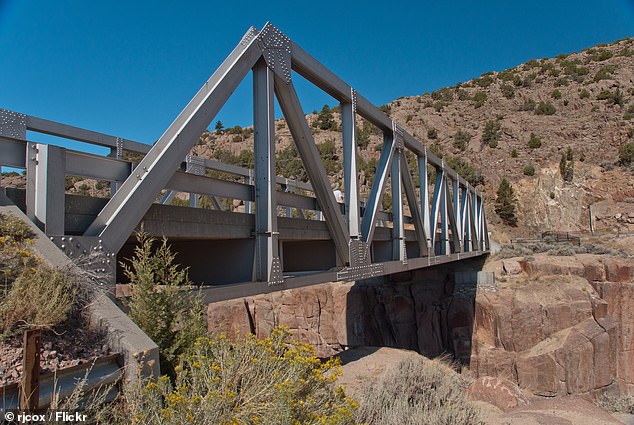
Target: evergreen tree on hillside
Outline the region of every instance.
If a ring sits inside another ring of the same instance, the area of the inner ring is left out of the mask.
[[[516,207],[516,203],[517,201],[511,184],[505,179],[503,179],[498,188],[497,192],[497,196],[495,204],[495,212],[498,214],[505,224],[512,226],[517,226]]]
[[[215,125],[215,129],[217,134],[221,134],[224,128],[224,127],[223,123],[219,120],[218,120]]]
[[[333,130],[333,131],[337,130],[337,125],[335,121],[331,110],[328,105],[324,105],[322,109],[319,113],[316,122],[315,122],[317,127],[322,130]]]
[[[562,154],[559,166],[561,176],[565,182],[572,182],[574,175],[574,159],[572,147],[568,147],[567,152]]]

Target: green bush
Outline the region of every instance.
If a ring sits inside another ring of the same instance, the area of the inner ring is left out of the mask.
[[[517,149],[513,149],[511,152],[511,157],[513,158],[517,158],[518,156],[518,154]]]
[[[476,186],[484,184],[485,179],[482,173],[474,167],[461,157],[444,156],[446,165],[454,170],[472,185]],[[435,170],[432,166],[431,170]],[[430,177],[430,181],[432,181],[431,176]]]
[[[372,385],[363,390],[360,397],[360,405],[357,417],[358,422],[374,425],[426,424],[449,425],[457,424],[466,425],[482,424],[477,410],[467,399],[465,391],[469,382],[440,361],[422,359],[408,358],[386,372]]]
[[[528,147],[532,149],[536,149],[541,147],[542,143],[540,138],[538,136],[533,133],[531,133],[528,143]]]
[[[187,271],[174,262],[175,256],[165,238],[155,247],[155,239],[143,233],[137,234],[138,244],[135,248],[133,257],[121,263],[125,276],[129,279],[130,297],[126,304],[129,309],[129,316],[159,347],[161,359],[161,370],[173,376],[175,368],[180,356],[184,354],[194,341],[207,333],[203,315],[204,309],[199,298],[181,290],[186,285],[190,285],[187,275]]]
[[[554,99],[561,99],[562,95],[561,91],[557,89],[556,89],[551,93],[551,97]]]
[[[427,137],[432,140],[434,140],[438,138],[438,134],[436,129],[432,128],[429,128],[427,132]]]
[[[178,368],[174,385],[164,376],[157,381],[134,387],[125,394],[124,409],[112,409],[111,424],[141,423],[182,424],[325,424],[340,425],[353,424],[358,404],[346,396],[342,388],[335,387],[336,378],[342,374],[338,360],[322,362],[315,356],[315,350],[309,345],[290,341],[290,335],[286,330],[274,329],[270,337],[258,341],[252,334],[232,340],[223,334],[212,339],[200,338],[193,345],[191,353],[183,358],[183,366]]]
[[[480,77],[482,78],[477,78],[473,79],[474,84],[478,85],[480,87],[485,88],[489,86],[493,83],[494,79],[489,75],[484,74]]]
[[[495,211],[500,217],[504,223],[511,226],[517,226],[516,209],[516,204],[517,202],[514,191],[510,183],[504,178],[499,185],[497,192],[497,197],[495,203]]]
[[[616,69],[616,67],[612,65],[608,66],[606,66],[602,67],[599,71],[598,70],[594,77],[594,81],[597,82],[602,80],[611,79],[613,74]]]
[[[479,91],[475,93],[473,97],[473,101],[475,102],[474,107],[478,108],[482,107],[485,103],[487,99],[487,97],[486,93]]]
[[[533,100],[529,98],[525,98],[523,103],[518,110],[523,111],[534,111],[536,106],[536,102]]]
[[[454,146],[461,150],[462,151],[466,150],[467,147],[472,137],[472,135],[466,131],[461,130],[463,129],[458,129],[458,130],[453,137],[454,137]]]
[[[523,174],[527,176],[534,176],[535,172],[535,169],[533,165],[531,164],[527,164],[529,165],[524,166],[523,170]]]
[[[515,90],[512,85],[508,84],[502,84],[500,87],[503,96],[508,99],[511,99],[515,97]]]
[[[604,61],[613,57],[613,55],[611,51],[606,49],[596,49],[590,56],[589,54],[589,59],[592,61]]]
[[[631,165],[634,161],[634,142],[630,142],[622,145],[619,149],[619,163],[622,165]]]
[[[569,85],[569,81],[568,78],[564,77],[563,77],[556,79],[554,86],[555,84],[555,87],[567,86]]]
[[[613,92],[606,90],[601,91],[597,96],[597,100],[608,100],[610,104],[619,105],[623,105],[624,101],[623,94],[617,86],[617,89]]]
[[[546,102],[540,101],[540,102],[535,109],[535,114],[538,115],[551,115],[555,114],[556,110],[556,108],[550,102]]]
[[[586,89],[582,89],[579,95],[580,99],[585,99],[590,97],[590,92]]]
[[[485,125],[481,141],[482,141],[482,144],[487,144],[493,148],[497,147],[497,144],[501,137],[501,125],[499,121],[489,120]]]
[[[432,106],[436,112],[441,112],[448,104],[447,102],[441,101],[435,101]]]

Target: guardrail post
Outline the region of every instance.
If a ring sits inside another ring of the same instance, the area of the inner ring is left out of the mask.
[[[27,194],[27,212],[28,210],[29,199],[32,199],[34,207],[32,213],[36,223],[48,235],[64,235],[65,195],[65,149],[55,146],[43,144],[34,144],[30,153],[36,153],[27,157],[27,193],[29,189],[31,183],[31,193]],[[30,181],[29,172],[34,170],[35,177],[34,182]]]
[[[27,411],[36,411],[39,407],[40,385],[40,345],[41,331],[38,329],[28,329],[24,331],[23,344],[23,375],[21,391],[20,404],[21,409]]]

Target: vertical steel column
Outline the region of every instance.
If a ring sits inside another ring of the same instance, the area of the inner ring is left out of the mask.
[[[446,174],[443,166],[443,182],[441,190],[440,205],[440,214],[441,236],[441,254],[446,255],[450,254],[450,246],[448,236],[448,218],[447,185],[448,187],[447,181]]]
[[[253,68],[254,106],[254,153],[255,183],[255,215],[256,251],[255,280],[269,282],[270,284],[283,283],[283,279],[279,257],[276,192],[275,187],[276,183],[274,121],[274,82],[273,73],[267,66],[265,61],[261,58]]]
[[[246,184],[251,186],[255,183],[254,182],[253,170],[249,169],[249,175],[244,177],[245,183]],[[252,205],[251,201],[246,201],[245,204],[245,211],[248,215],[253,213]]]
[[[471,251],[470,244],[471,243],[470,238],[469,208],[469,190],[467,186],[462,187],[461,202],[461,227],[460,231],[463,242],[463,251]]]
[[[65,195],[65,149],[56,146],[41,144],[36,144],[37,151],[35,169],[35,203],[34,213],[36,224],[38,224],[47,235],[64,235]]]
[[[432,206],[431,217],[430,215],[431,233],[431,240],[432,248],[431,252],[435,255],[436,251],[437,234],[439,217],[438,216],[440,210],[442,209],[441,204],[443,203],[444,181],[445,180],[444,163],[442,167],[436,169],[436,173]]]
[[[432,240],[433,237],[431,228],[430,219],[429,190],[428,185],[427,162],[427,153],[426,148],[424,154],[418,158],[418,165],[420,185],[420,192],[423,226],[426,237],[428,255],[434,255]]]
[[[26,151],[26,158],[25,162],[26,172],[26,215],[34,222],[36,221],[35,210],[36,188],[36,169],[38,148],[36,143],[31,143],[27,142]]]
[[[478,199],[477,192],[472,192],[471,196],[472,200],[472,245],[474,250],[479,250],[479,244],[480,236],[479,238],[478,210],[479,206],[478,203]]]
[[[118,159],[123,159],[123,139],[117,136],[116,141],[116,147],[111,148],[111,152],[110,156],[114,157]],[[120,182],[116,182],[112,181],[110,185],[111,197],[115,194],[121,184]]]
[[[393,242],[393,260],[406,261],[405,240],[403,216],[402,182],[401,173],[401,157],[403,154],[402,149],[398,149],[392,162],[390,175],[392,192],[392,205],[393,227],[392,244]]]
[[[456,245],[453,249],[457,252],[463,252],[463,240],[461,210],[461,200],[460,185],[459,178],[453,179],[453,213],[455,218],[456,232],[454,236],[454,240],[456,241]]]
[[[343,139],[344,184],[344,199],[347,223],[351,239],[358,239],[360,227],[359,214],[358,184],[357,169],[356,135],[355,114],[355,93],[353,89],[351,91],[352,103],[341,103]]]

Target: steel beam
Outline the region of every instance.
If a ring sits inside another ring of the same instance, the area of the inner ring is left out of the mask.
[[[254,117],[255,209],[255,233],[256,237],[255,250],[255,264],[254,273],[256,281],[264,281],[270,284],[282,284],[284,280],[279,256],[276,190],[275,136],[274,95],[274,73],[261,58],[253,69]]]
[[[356,105],[355,94],[352,92],[353,102],[347,103],[341,103],[342,124],[343,134],[342,138],[343,142],[344,184],[344,201],[349,234],[352,239],[358,239],[360,232],[359,201],[358,194],[357,159],[355,112]]]
[[[0,136],[0,150],[3,154],[0,158],[0,165],[3,166],[19,168],[26,168],[26,142],[21,140]]]
[[[433,238],[432,233],[432,227],[430,221],[430,215],[429,188],[427,166],[427,151],[425,150],[422,156],[418,156],[418,167],[420,186],[420,198],[423,222],[423,227],[426,238],[426,242],[428,255],[433,255],[434,251],[432,241]]]
[[[115,181],[124,181],[131,174],[131,163],[127,161],[106,157],[97,156],[81,152],[66,150],[66,174],[76,176],[100,180]]]
[[[34,213],[35,221],[47,235],[64,235],[65,193],[65,162],[66,156],[63,148],[55,146],[43,144],[36,144],[36,151],[37,153],[35,161],[35,196]]]
[[[202,133],[262,54],[260,47],[252,38],[248,43],[238,45],[229,56],[204,85],[154,145],[136,168],[134,173],[126,180],[85,232],[86,236],[99,236],[108,250],[119,251],[144,214],[174,173],[187,154],[196,143]]]
[[[126,150],[143,153],[147,153],[151,149],[150,145],[145,144],[100,133],[56,122],[32,116],[27,116],[27,128],[28,130],[64,138],[98,145],[106,147],[117,148],[117,141],[121,140],[123,144],[123,148]]]
[[[395,146],[393,132],[384,132],[384,143],[381,152],[369,198],[365,210],[362,221],[362,238],[369,246],[372,242],[373,236],[379,210],[384,192],[385,186],[393,160]]]
[[[401,163],[401,174],[406,197],[410,210],[412,216],[412,220],[414,225],[418,243],[420,256],[424,256],[428,255],[428,251],[427,238],[424,227],[423,220],[417,198],[413,181],[405,155],[401,155],[400,159]]]
[[[403,216],[403,201],[402,197],[403,187],[401,175],[401,159],[404,155],[402,149],[397,149],[392,162],[390,175],[392,195],[392,213],[393,219],[392,240],[392,259],[395,260],[405,262],[407,261],[405,246]]]
[[[275,74],[275,92],[282,111],[305,168],[322,211],[325,216],[327,225],[332,235],[336,250],[342,265],[349,263],[348,243],[350,238],[341,213],[340,208],[335,199],[323,164],[308,125],[296,92],[292,82],[288,82]]]
[[[440,197],[440,211],[439,209],[441,232],[441,255],[447,255],[451,253],[449,240],[448,235],[448,212],[447,187],[448,187],[446,174],[443,169],[443,180]]]
[[[453,189],[452,193],[453,205],[453,210],[452,212],[455,218],[456,233],[454,235],[454,241],[455,245],[454,248],[456,252],[463,252],[463,230],[462,226],[461,191],[461,186],[458,180],[454,178],[453,183]]]
[[[438,216],[441,209],[442,199],[442,195],[444,187],[444,178],[445,180],[444,168],[436,169],[435,181],[432,205],[430,217],[432,253],[435,255],[436,248],[438,224],[439,218]]]

